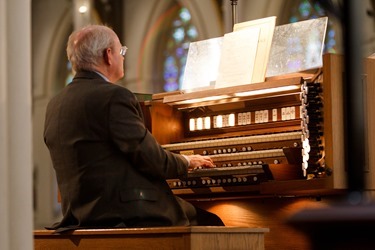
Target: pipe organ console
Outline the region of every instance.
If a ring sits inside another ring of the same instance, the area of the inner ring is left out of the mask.
[[[320,71],[314,74],[289,78],[270,80],[265,82],[227,88],[203,90],[198,92],[182,93],[163,93],[153,95],[153,99],[150,103],[152,120],[152,132],[165,149],[182,154],[198,154],[211,156],[215,165],[215,169],[197,169],[189,173],[187,179],[182,180],[176,179],[168,180],[170,187],[177,193],[189,190],[196,192],[205,188],[215,189],[242,187],[249,187],[255,191],[260,184],[271,181],[284,180],[304,180],[320,178],[326,174],[324,163],[324,146],[323,91]]]
[[[321,193],[346,189],[344,141],[343,110],[344,103],[342,83],[343,68],[341,55],[328,54],[323,56],[323,67],[313,72],[306,72],[270,78],[264,82],[217,89],[209,89],[193,92],[174,92],[154,94],[146,104],[149,108],[151,117],[151,132],[164,148],[176,153],[209,155],[217,166],[213,169],[197,169],[188,174],[188,179],[167,181],[176,194],[186,195],[203,193],[213,195],[217,193],[229,193],[233,190],[248,193],[273,194],[317,191]],[[371,100],[373,76],[371,69],[374,65],[374,60],[366,60],[367,73],[366,77],[367,101]],[[372,174],[373,156],[368,154],[369,168],[366,177],[372,188],[375,182]],[[372,148],[373,135],[368,130],[368,147]],[[368,106],[368,122],[372,122],[374,116]]]

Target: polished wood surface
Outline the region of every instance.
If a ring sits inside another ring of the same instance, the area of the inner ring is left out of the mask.
[[[146,249],[150,248],[155,249],[179,249],[183,250],[192,249],[224,250],[231,249],[249,249],[260,250],[264,249],[264,234],[269,232],[269,229],[265,228],[231,227],[197,227],[169,227],[147,228],[98,229],[92,229],[76,230],[69,233],[61,234],[55,234],[50,230],[38,230],[34,231],[34,242],[36,250],[43,249],[135,249]]]
[[[288,219],[295,214],[306,209],[321,209],[328,208],[342,199],[337,195],[331,196],[301,197],[287,195],[289,196],[260,197],[256,198],[239,198],[228,200],[212,199],[214,200],[204,199],[192,201],[195,205],[214,213],[221,217],[226,226],[261,227],[269,228],[270,232],[265,234],[265,250],[287,250],[291,249],[306,250],[311,250],[310,240],[307,235],[287,223]]]
[[[328,188],[340,188],[338,189],[346,188],[346,174],[344,160],[345,160],[344,143],[344,107],[343,80],[343,57],[340,55],[327,55],[323,57],[323,90],[324,104],[323,108],[324,122],[325,162],[326,167],[333,172],[333,186]]]
[[[210,105],[223,103],[224,100],[226,103],[235,102],[258,98],[268,95],[264,93],[255,94],[250,97],[246,96],[244,97],[240,97],[236,94],[244,92],[255,91],[266,89],[279,88],[292,85],[299,85],[301,82],[301,77],[293,77],[295,78],[281,79],[275,81],[271,80],[266,82],[255,83],[229,87],[216,89],[212,89],[194,92],[175,95],[169,95],[164,98],[164,103],[175,106],[180,107],[190,107]],[[213,98],[205,99],[208,97],[215,97],[217,96],[221,98],[217,101],[211,99]],[[284,91],[283,94],[296,92],[294,89],[289,91]],[[189,102],[185,105],[184,101],[188,101],[190,100],[197,100],[194,102]]]

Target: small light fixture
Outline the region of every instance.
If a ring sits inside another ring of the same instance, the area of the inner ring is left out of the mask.
[[[190,118],[189,123],[189,127],[190,131],[195,131],[195,126],[196,128],[195,123],[195,119],[194,118]]]
[[[287,91],[296,90],[300,88],[300,86],[296,85],[289,85],[291,86],[286,86],[270,88],[267,89],[255,90],[245,92],[235,93],[235,96],[240,97],[252,96],[256,95],[269,94],[279,92],[283,92]]]
[[[208,116],[204,118],[204,128],[206,129],[210,129],[211,127],[211,118]]]
[[[79,13],[83,14],[87,12],[88,11],[88,7],[85,5],[81,5],[78,9]]]

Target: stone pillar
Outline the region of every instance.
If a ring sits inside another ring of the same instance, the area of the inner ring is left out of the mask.
[[[0,238],[0,249],[33,249],[33,233],[32,184],[32,125],[31,114],[32,110],[31,91],[31,0],[0,0],[0,116]]]

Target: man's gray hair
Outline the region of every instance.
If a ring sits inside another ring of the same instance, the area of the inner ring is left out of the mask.
[[[114,46],[114,31],[110,28],[106,26],[102,25],[90,25],[85,27],[80,30],[73,32],[69,37],[67,45],[67,55],[68,59],[71,63],[74,71],[76,72],[82,70],[93,70],[100,64],[104,54],[105,50]]]

